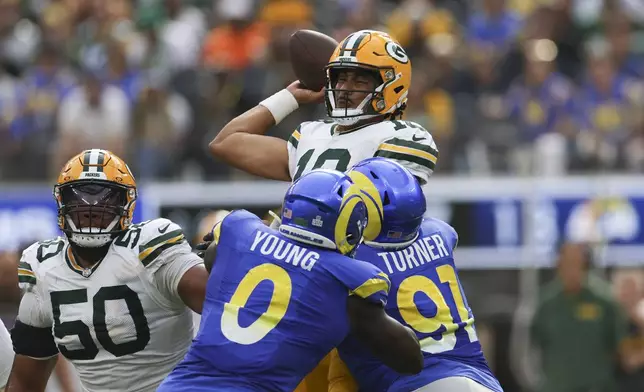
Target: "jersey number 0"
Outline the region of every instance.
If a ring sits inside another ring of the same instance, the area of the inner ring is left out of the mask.
[[[221,321],[222,334],[230,341],[244,345],[250,345],[258,342],[266,336],[269,332],[275,328],[285,315],[290,302],[292,291],[292,283],[288,272],[282,267],[269,263],[265,263],[252,268],[239,283],[230,301],[225,303]],[[246,305],[250,297],[260,283],[266,280],[272,282],[273,288],[268,307],[253,323],[246,327],[240,326],[239,319],[240,310]]]

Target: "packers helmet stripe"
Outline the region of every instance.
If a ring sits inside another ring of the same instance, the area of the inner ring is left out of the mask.
[[[141,253],[139,256],[141,263],[146,267],[152,263],[162,252],[169,248],[182,243],[185,237],[182,236],[170,241],[160,246],[155,249],[148,249],[152,251],[148,253],[141,259]]]
[[[99,172],[103,172],[103,167],[105,159],[105,155],[103,150],[99,150],[98,154],[97,165],[97,169]]]
[[[83,165],[83,171],[85,172],[89,171],[90,159],[91,151],[93,150],[88,150],[84,153],[82,165]]]
[[[105,151],[98,149],[93,149],[85,152],[83,158],[83,172],[103,172],[103,166],[105,162]]]
[[[343,47],[343,56],[355,56],[362,42],[369,34],[365,32],[357,32],[346,38]]]
[[[345,51],[350,40],[355,33],[345,38],[345,40],[341,43],[341,47],[340,52],[343,56],[345,52]]]

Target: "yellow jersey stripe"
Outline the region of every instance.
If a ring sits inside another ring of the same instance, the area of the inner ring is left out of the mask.
[[[389,291],[389,281],[381,278],[377,277],[368,280],[361,285],[350,293],[352,295],[356,295],[362,298],[367,298],[376,293],[382,291],[387,295]]]
[[[152,253],[156,250],[156,249],[168,244],[174,244],[182,241],[186,238],[185,237],[183,233],[181,233],[163,242],[160,242],[152,246],[145,249],[139,253],[139,259],[142,261]]]
[[[392,152],[405,154],[419,157],[428,160],[433,163],[436,164],[438,158],[435,156],[427,152],[413,148],[395,145],[387,143],[382,143],[378,148],[378,150],[388,151]]]
[[[213,229],[213,242],[217,245],[219,242],[221,235],[221,231],[223,219],[215,225]]]
[[[391,285],[391,283],[388,277],[384,272],[380,272],[379,274],[378,272],[378,277],[380,277],[385,280],[388,284],[390,287]]]
[[[26,276],[35,277],[35,275],[32,271],[21,268],[18,268],[18,275],[22,276]]]
[[[288,141],[293,147],[297,149],[299,144],[299,141],[301,137],[301,133],[299,131],[300,128],[298,127],[290,136],[288,140]]]

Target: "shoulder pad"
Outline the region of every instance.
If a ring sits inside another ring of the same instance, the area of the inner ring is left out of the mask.
[[[258,216],[246,210],[235,210],[230,213],[213,227],[213,242],[219,245],[221,241],[231,241],[235,239],[243,239],[252,237],[254,232],[260,227],[268,228],[265,222],[261,220]],[[226,238],[225,240],[221,239]]]
[[[22,290],[28,290],[32,286],[36,285],[37,282],[36,273],[38,267],[37,254],[40,243],[36,242],[23,251],[18,266],[18,279],[19,285]]]
[[[66,241],[62,236],[51,240],[36,242],[23,251],[18,266],[18,279],[21,289],[27,289],[31,286],[36,285],[37,281],[37,271],[42,264],[62,254]]]
[[[239,230],[239,233],[243,233],[247,232],[249,228],[255,229],[255,226],[248,225],[248,222],[253,222],[258,223],[263,225],[264,224],[259,217],[252,213],[246,210],[235,210],[229,214],[222,220],[220,225],[217,225],[219,233],[217,233],[217,237],[219,238],[222,229],[227,229],[232,226]]]
[[[456,249],[458,242],[459,239],[458,234],[454,228],[449,224],[447,222],[441,221],[440,221],[444,231],[451,237],[449,238],[452,242],[450,245],[452,246],[452,250]]]
[[[131,226],[124,234],[119,237],[120,243],[115,242],[115,245],[126,245],[138,252],[138,258],[145,268],[152,263],[164,250],[180,244],[185,241],[185,236],[180,226],[173,222],[165,218],[156,219]]]
[[[382,141],[375,152],[374,156],[388,158],[397,161],[407,168],[415,175],[421,179],[421,183],[426,182],[434,171],[439,155],[436,144],[431,134],[421,126],[411,121],[403,121],[395,120],[390,122],[393,126],[393,131],[390,138]]]
[[[328,130],[330,136],[331,132],[331,129],[335,126],[335,122],[332,121],[317,120],[313,121],[307,121],[300,124],[297,129],[302,135],[307,135],[315,131],[320,129],[324,129]]]

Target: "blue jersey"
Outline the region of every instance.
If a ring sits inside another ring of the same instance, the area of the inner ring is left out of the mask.
[[[373,265],[346,257],[336,252],[309,246],[290,240],[267,226],[253,214],[240,210],[229,214],[215,231],[217,254],[208,284],[199,332],[185,358],[166,379],[158,391],[189,392],[210,391],[293,391],[299,383],[330,351],[344,340],[350,331],[346,305],[349,295],[357,295],[370,301],[385,305],[390,283],[385,274]]]
[[[412,391],[439,379],[458,376],[467,377],[495,391],[503,391],[498,382],[491,372],[483,355],[474,326],[474,319],[457,276],[453,254],[458,238],[454,229],[446,223],[437,219],[425,218],[422,224],[418,238],[410,247],[396,251],[386,251],[362,245],[358,249],[356,258],[370,262],[390,275],[391,287],[386,311],[388,315],[414,330],[419,340],[424,357],[424,370],[418,375],[402,376],[384,365],[350,336],[338,347],[339,354],[360,386],[361,391],[375,392],[379,391],[400,392]]]

